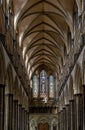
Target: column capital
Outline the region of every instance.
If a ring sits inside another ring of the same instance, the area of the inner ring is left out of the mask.
[[[82,96],[82,93],[76,93],[74,96],[76,97],[77,96]]]
[[[74,102],[74,99],[70,99],[69,102]]]
[[[65,107],[67,107],[71,104],[65,104]]]

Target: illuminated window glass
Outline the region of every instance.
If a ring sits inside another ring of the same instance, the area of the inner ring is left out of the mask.
[[[49,96],[50,98],[54,98],[54,76],[50,75],[49,78]]]
[[[46,70],[42,70],[40,74],[40,97],[44,98],[45,97],[47,96],[47,75],[45,71]]]
[[[38,77],[36,74],[33,78],[33,97],[36,98],[38,97],[39,86],[39,82]]]

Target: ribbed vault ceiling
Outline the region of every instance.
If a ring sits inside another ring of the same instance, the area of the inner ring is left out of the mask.
[[[47,70],[47,71],[51,70],[52,71],[56,74],[58,75],[60,73],[62,65],[63,65],[65,61],[65,57],[69,52],[70,47],[69,42],[69,38],[68,36],[70,31],[73,36],[73,20],[74,4],[74,0],[15,0],[13,1],[14,7],[15,16],[14,23],[14,27],[17,33],[17,36],[20,49],[21,50],[25,65],[26,69],[27,67],[28,74],[31,76],[28,78],[31,78],[33,74],[36,70],[38,71],[43,68]]]

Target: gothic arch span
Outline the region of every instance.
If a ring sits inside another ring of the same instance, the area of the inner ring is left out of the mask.
[[[48,123],[49,125],[49,119],[46,117],[40,117],[39,122],[38,120],[38,124],[41,123]]]

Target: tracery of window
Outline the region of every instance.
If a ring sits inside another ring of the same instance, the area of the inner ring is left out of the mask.
[[[40,74],[40,97],[42,98],[46,98],[47,96],[47,72],[46,74],[45,70],[42,70]]]
[[[51,75],[49,77],[49,98],[54,98],[54,91],[55,93],[54,88],[54,77],[55,76]]]
[[[47,102],[48,97],[52,99],[53,98],[55,97],[55,83],[54,76],[52,75],[49,76],[47,80],[47,74],[45,70],[42,70],[40,73],[40,75],[36,75],[36,73],[33,77],[33,98],[38,98],[39,95],[41,99],[42,97],[43,99],[43,100]]]
[[[38,97],[39,89],[39,80],[37,75],[34,75],[33,78],[33,97],[36,98]]]

